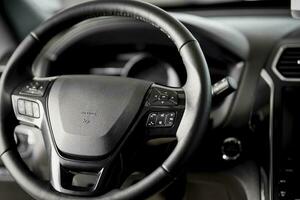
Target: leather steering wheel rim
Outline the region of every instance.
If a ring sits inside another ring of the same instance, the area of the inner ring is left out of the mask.
[[[142,199],[160,190],[172,181],[183,168],[199,144],[205,131],[209,116],[211,100],[211,83],[207,65],[201,49],[197,41],[193,36],[181,23],[161,9],[147,3],[135,1],[101,1],[99,2],[90,2],[79,5],[66,10],[56,15],[45,22],[24,39],[10,59],[1,78],[0,89],[0,154],[4,164],[16,181],[24,190],[37,199],[138,199]],[[181,122],[177,131],[177,135],[178,143],[174,150],[165,162],[153,172],[142,180],[126,189],[111,192],[99,197],[80,197],[67,195],[53,191],[49,186],[42,181],[37,179],[29,170],[23,162],[20,156],[16,150],[12,135],[13,131],[12,122],[15,121],[12,110],[11,95],[12,91],[23,81],[33,76],[31,65],[34,59],[46,43],[57,34],[66,29],[86,19],[104,16],[117,16],[130,17],[150,24],[158,28],[166,34],[175,44],[183,60],[187,74],[187,80],[183,88],[186,96],[185,109]]]

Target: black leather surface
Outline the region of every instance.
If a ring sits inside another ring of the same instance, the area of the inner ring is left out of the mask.
[[[179,50],[185,43],[195,40],[195,39],[191,33],[180,23],[174,18],[169,16],[166,12],[150,4],[146,3],[141,3],[137,1],[110,1],[105,0],[100,3],[94,2],[88,2],[83,5],[79,5],[66,10],[49,19],[35,30],[33,32],[37,35],[41,42],[46,42],[50,40],[55,34],[84,20],[91,18],[103,16],[113,16],[130,17],[150,24],[158,28],[163,32],[174,42]]]
[[[2,59],[13,51],[16,45],[13,37],[10,31],[8,30],[7,25],[3,20],[0,14],[0,63],[1,61]],[[4,64],[5,63],[1,63],[0,64]]]

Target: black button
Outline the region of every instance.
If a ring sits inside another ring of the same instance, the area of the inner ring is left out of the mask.
[[[151,92],[149,99],[149,102],[152,103],[153,103],[159,100],[160,93],[157,89],[153,89]]]
[[[173,111],[172,113],[168,113],[166,117],[166,120],[165,125],[169,127],[172,126],[173,126],[173,125],[175,121],[175,114]]]
[[[164,113],[159,113],[157,119],[156,123],[156,127],[164,127],[165,125],[166,118],[166,114]]]
[[[159,96],[159,100],[162,100],[167,101],[169,97],[168,96],[167,94],[162,94]]]
[[[158,88],[154,88],[151,92],[148,102],[153,106],[171,106],[176,105],[178,104],[178,100],[177,93],[173,91],[169,91],[162,89]]]
[[[50,81],[32,81],[28,83],[27,82],[26,86],[21,89],[20,94],[26,95],[39,96],[43,96],[45,92],[46,87],[49,82]]]
[[[287,180],[284,178],[283,178],[279,180],[279,184],[283,185],[287,184]]]
[[[169,101],[173,103],[175,105],[179,104],[178,103],[178,101],[177,94],[175,93],[173,93],[169,95]]]
[[[286,198],[287,196],[287,191],[285,190],[280,190],[279,193],[279,197],[282,198]]]
[[[155,127],[157,118],[157,115],[159,114],[155,113],[150,113],[148,117],[147,124],[148,127]]]
[[[175,118],[176,116],[174,112],[159,112],[155,113],[150,113],[148,116],[147,122],[146,125],[148,127],[169,127],[173,126],[175,122]]]

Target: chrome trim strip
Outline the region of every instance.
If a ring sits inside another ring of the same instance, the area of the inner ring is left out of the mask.
[[[240,156],[242,152],[242,144],[240,140],[235,137],[230,137],[226,138],[223,142],[222,147],[221,145],[222,159],[225,161],[232,161],[237,160]],[[224,145],[229,142],[232,142],[236,144],[238,146],[239,150],[239,151],[236,155],[232,156],[226,154]]]
[[[169,174],[171,174],[169,169],[163,164],[161,166],[163,169],[165,171]]]
[[[269,188],[269,199],[272,200],[273,198],[273,121],[274,97],[274,89],[275,91],[274,83],[272,79],[268,73],[265,69],[263,69],[260,74],[260,75],[263,79],[268,85],[269,86],[271,91],[270,92],[270,115],[269,128],[269,132],[270,154],[270,158],[269,163],[270,161],[269,176],[269,184],[268,182]]]
[[[35,40],[40,41],[40,40],[37,35],[33,32],[30,32],[30,34]]]
[[[282,46],[278,49],[278,50],[273,60],[271,68],[272,68],[272,70],[279,79],[283,81],[290,82],[300,82],[300,77],[298,78],[287,78],[282,75],[277,69],[276,66],[278,62],[280,57],[285,49],[290,48],[300,48],[300,44],[286,44]],[[300,60],[300,57],[299,58]]]

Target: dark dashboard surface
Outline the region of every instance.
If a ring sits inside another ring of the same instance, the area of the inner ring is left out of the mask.
[[[174,16],[181,20],[192,31],[199,41],[207,58],[212,78],[212,82],[216,82],[226,75],[232,75],[239,83],[239,88],[234,97],[228,97],[232,101],[227,101],[226,106],[214,108],[217,112],[215,122],[216,127],[223,124],[238,128],[247,125],[255,98],[255,92],[261,69],[266,66],[269,57],[277,46],[287,40],[293,35],[293,40],[300,26],[298,21],[291,18],[287,9],[276,9],[263,9],[243,10],[232,10],[188,11],[184,13],[173,12]],[[49,61],[54,66],[49,74],[54,75],[65,73],[96,73],[112,75],[126,75],[159,81],[163,84],[180,85],[185,81],[185,73],[181,70],[182,63],[176,51],[164,36],[146,25],[125,19],[106,19],[110,24],[97,21],[86,22],[86,29],[96,33],[90,33],[89,37],[81,35],[82,31],[75,28],[62,39],[56,38],[53,45],[48,53],[48,61],[41,59],[40,63],[44,64]],[[150,74],[147,70],[151,62],[154,67],[163,65],[164,71],[153,70]],[[74,46],[71,45],[81,37],[82,42]],[[92,27],[94,23],[98,29]],[[144,66],[145,70],[137,66]],[[50,60],[55,58],[55,62]],[[82,48],[91,50],[82,50]]]

